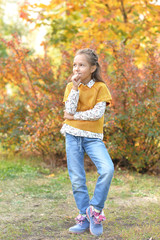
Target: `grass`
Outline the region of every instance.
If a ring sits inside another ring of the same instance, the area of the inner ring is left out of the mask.
[[[67,170],[56,169],[53,173],[48,169],[43,168],[39,162],[22,160],[6,160],[0,159],[0,240],[47,240],[52,239],[57,240],[62,239],[72,239],[76,240],[85,239],[97,239],[87,232],[82,235],[73,235],[68,233],[68,228],[74,224],[74,219],[78,213],[73,197],[69,178]],[[104,234],[99,239],[112,240],[160,240],[160,180],[158,176],[143,175],[132,172],[116,170],[114,176],[107,201],[106,202],[104,211],[107,219],[104,223]],[[94,194],[93,193],[97,177],[97,173],[94,171],[87,173],[87,182],[90,195]]]

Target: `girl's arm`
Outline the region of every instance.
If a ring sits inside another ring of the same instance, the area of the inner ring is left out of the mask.
[[[78,73],[74,75],[73,75],[71,79],[73,84],[73,86],[66,102],[65,103],[65,111],[70,114],[73,115],[76,113],[79,97],[79,94],[78,87],[81,81],[79,74]]]
[[[88,110],[79,112],[77,112],[73,115],[69,114],[65,111],[64,116],[65,119],[76,120],[82,120],[95,121],[101,118],[103,115],[105,111],[106,106],[106,102],[100,102],[96,104],[93,109]]]
[[[65,111],[70,114],[73,115],[76,113],[78,103],[79,97],[79,91],[77,91],[73,89],[72,89],[70,93],[66,102],[65,103]]]
[[[84,120],[95,121],[101,118],[103,115],[105,111],[106,106],[106,102],[100,102],[96,104],[93,109],[88,110],[79,112],[76,112],[74,115],[74,120]]]

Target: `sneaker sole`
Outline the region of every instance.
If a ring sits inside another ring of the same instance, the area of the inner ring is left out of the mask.
[[[77,232],[69,231],[69,233],[74,234],[82,234],[86,231],[90,229],[89,228],[87,229],[82,232]]]

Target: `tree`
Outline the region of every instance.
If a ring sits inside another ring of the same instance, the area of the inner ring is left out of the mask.
[[[21,16],[27,20],[36,22],[38,26],[42,24],[50,27],[48,34],[48,40],[57,47],[64,45],[64,47],[69,49],[75,44],[80,48],[84,42],[90,47],[94,43],[97,47],[99,51],[106,51],[106,41],[114,41],[121,45],[124,44],[130,49],[134,50],[139,62],[146,61],[148,56],[146,50],[154,44],[156,43],[160,30],[160,6],[145,0],[139,1],[135,0],[131,1],[123,0],[119,0],[113,1],[109,0],[105,1],[99,0],[94,1],[88,0],[71,0],[67,1],[51,0],[49,5],[42,4],[38,4],[31,5],[27,3],[24,4],[21,9]],[[38,13],[37,19],[31,18],[30,13],[34,11]],[[112,50],[107,49],[108,53]]]

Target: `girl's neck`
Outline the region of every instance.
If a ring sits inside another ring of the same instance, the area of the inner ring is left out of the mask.
[[[86,81],[82,82],[85,86],[86,85],[92,80],[90,79],[88,80],[84,80]]]

